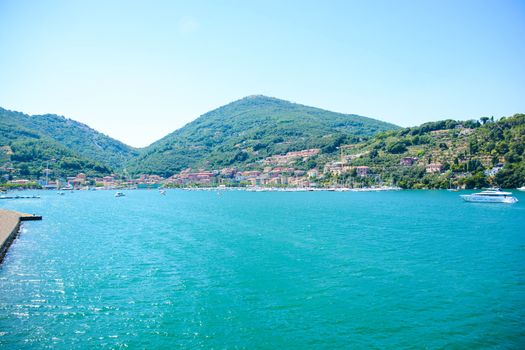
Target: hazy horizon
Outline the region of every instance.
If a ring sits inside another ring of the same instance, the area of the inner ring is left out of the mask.
[[[414,3],[407,1],[392,3],[387,1],[318,3],[314,2],[269,2],[239,3],[231,1],[192,3],[160,1],[144,3],[138,1],[74,3],[63,1],[5,1],[0,4],[0,42],[5,52],[0,58],[0,107],[29,114],[58,114],[78,121],[134,147],[144,147],[211,110],[246,96],[260,94],[345,114],[356,114],[407,127],[442,118],[469,119],[484,116],[502,117],[525,111],[525,68],[522,61],[525,51],[525,3],[518,1]]]

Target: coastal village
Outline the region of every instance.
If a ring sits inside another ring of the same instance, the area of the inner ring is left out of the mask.
[[[363,154],[344,155],[342,150],[340,160],[326,163],[321,169],[317,168],[306,170],[297,169],[294,165],[298,160],[304,162],[320,153],[321,149],[309,149],[268,157],[260,162],[261,170],[243,170],[233,167],[212,170],[202,169],[185,169],[170,177],[166,178],[156,175],[143,174],[135,178],[128,178],[115,174],[97,178],[89,178],[83,172],[71,177],[49,180],[52,170],[47,169],[44,171],[48,176],[37,181],[26,179],[12,179],[8,183],[22,187],[33,185],[45,189],[79,190],[84,189],[120,189],[125,188],[150,189],[163,187],[192,188],[221,187],[278,187],[307,188],[326,187],[326,183],[321,181],[326,178],[352,173],[356,176],[362,178],[377,176],[369,166],[359,165],[352,165],[352,161],[358,158]],[[435,174],[443,173],[443,165],[439,163],[430,163],[425,166],[425,172]],[[417,157],[405,157],[400,160],[399,166],[409,167],[417,164],[419,160]],[[328,187],[346,187],[336,184],[330,183]]]
[[[289,152],[283,155],[275,155],[262,160],[258,166],[261,170],[244,170],[233,167],[212,170],[187,168],[170,177],[166,178],[156,175],[143,174],[135,178],[128,178],[115,174],[97,178],[89,178],[83,172],[71,177],[51,180],[53,171],[47,168],[43,171],[49,175],[37,181],[26,179],[11,179],[8,183],[22,187],[33,185],[45,189],[117,189],[128,188],[147,189],[163,187],[195,187],[199,188],[208,187],[293,187],[298,188],[325,187],[318,182],[329,175],[336,175],[351,171],[355,169],[357,176],[364,177],[371,175],[369,166],[351,166],[351,157],[346,157],[341,161],[326,163],[322,169],[315,168],[307,170],[298,169],[293,165],[298,161],[304,162],[320,153],[321,149],[309,149],[299,151]]]
[[[119,189],[190,188],[194,189],[211,188],[246,188],[335,189],[426,188],[406,185],[401,181],[393,181],[393,174],[397,174],[432,178],[438,182],[440,188],[468,188],[465,182],[473,165],[480,169],[487,178],[494,177],[504,168],[505,158],[481,154],[473,158],[469,152],[467,139],[474,129],[458,124],[451,128],[429,131],[428,137],[436,147],[418,144],[402,145],[402,152],[389,151],[385,145],[380,156],[389,161],[378,163],[374,161],[378,155],[375,145],[364,142],[339,146],[337,153],[327,157],[320,148],[313,148],[273,155],[239,167],[226,167],[214,169],[204,168],[186,168],[166,178],[155,174],[128,175],[126,171],[101,177],[90,177],[80,171],[76,176],[64,177],[58,176],[50,162],[46,162],[46,166],[39,179],[22,177],[9,162],[0,163],[0,174],[3,178],[3,188],[36,188],[64,190],[98,189],[102,190]],[[471,184],[470,188],[477,186]]]
[[[12,179],[6,182],[13,188],[28,188],[33,187],[52,190],[82,190],[97,189],[101,190],[124,189],[154,189],[163,187],[182,188],[208,188],[215,187],[226,188],[230,187],[239,188],[350,188],[356,187],[355,183],[340,184],[333,181],[336,177],[352,174],[357,178],[373,178],[375,185],[371,188],[398,189],[381,183],[380,177],[371,167],[363,165],[353,165],[353,160],[357,159],[364,154],[343,155],[344,146],[341,151],[341,156],[339,160],[326,163],[321,169],[317,168],[306,170],[297,169],[294,165],[298,160],[304,162],[320,153],[320,149],[310,149],[272,156],[261,161],[261,170],[243,170],[233,167],[212,170],[187,168],[167,178],[158,175],[142,174],[135,178],[129,178],[116,174],[101,177],[89,178],[83,172],[71,177],[52,179],[52,170],[48,169],[44,171],[48,176],[37,181],[29,179]],[[440,163],[426,163],[417,157],[402,157],[399,163],[398,167],[409,167],[418,166],[424,167],[426,174],[440,174],[444,172],[444,166]],[[503,167],[502,163],[497,165],[485,171],[485,175],[494,176]],[[363,187],[359,181],[357,187]],[[6,180],[8,175],[4,174]]]
[[[509,349],[525,348],[525,0],[487,1],[134,1],[0,0],[0,196],[0,349],[153,349],[318,349]]]

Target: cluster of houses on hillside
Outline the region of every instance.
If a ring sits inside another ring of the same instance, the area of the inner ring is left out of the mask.
[[[275,155],[267,158],[263,160],[263,164],[268,165],[285,165],[290,164],[300,159],[305,160],[320,153],[320,149],[308,149],[306,150],[289,152],[284,155]]]
[[[311,180],[317,176],[318,171],[308,171],[298,170],[292,167],[278,166],[280,167],[266,167],[262,170],[257,170],[241,171],[236,168],[224,168],[220,170],[208,171],[201,170],[195,172],[190,169],[183,170],[178,174],[176,174],[165,180],[165,184],[171,184],[181,186],[200,185],[204,186],[219,185],[236,185],[234,184],[260,186],[269,185],[273,186],[284,185],[303,187],[307,187],[311,185]]]
[[[308,171],[297,169],[292,165],[297,161],[305,161],[314,156],[320,154],[320,149],[308,149],[305,150],[289,152],[283,155],[276,155],[266,158],[260,162],[262,169],[256,170],[243,170],[233,167],[224,168],[219,170],[200,170],[186,169],[172,176],[165,180],[166,184],[181,186],[202,185],[200,186],[223,185],[241,185],[264,186],[278,186],[282,185],[304,187],[315,185],[315,182],[319,175],[319,170],[313,169]]]
[[[356,171],[356,175],[363,177],[369,175],[370,169],[368,166],[353,166],[346,162],[342,161],[327,163],[324,167],[324,173],[326,174],[339,175],[350,172],[354,170]]]
[[[439,163],[430,163],[425,166],[425,169],[426,173],[433,174],[437,174],[442,173],[444,168],[443,164]],[[399,165],[404,166],[411,166],[415,165],[418,161],[419,159],[416,157],[403,157],[400,161]]]
[[[341,155],[339,160],[326,163],[321,169],[317,167],[309,170],[299,169],[296,161],[304,162],[320,153],[320,149],[309,149],[300,151],[289,152],[283,155],[275,155],[261,160],[258,165],[249,170],[230,167],[214,170],[200,169],[185,169],[167,178],[156,175],[141,175],[133,179],[123,178],[117,175],[112,175],[99,178],[89,178],[81,172],[76,176],[52,181],[40,180],[38,185],[48,189],[77,189],[91,187],[104,189],[123,188],[157,188],[164,185],[185,187],[190,186],[216,186],[220,185],[231,186],[281,186],[304,187],[316,186],[320,180],[333,176],[352,173],[352,177],[362,178],[377,176],[377,172],[365,165],[354,165],[354,160],[365,154]],[[425,161],[416,157],[402,157],[399,162],[400,167],[424,166],[427,174],[438,174],[444,172],[444,166],[440,163],[425,164]],[[10,181],[14,184],[23,185],[31,180],[18,179]],[[499,165],[485,172],[491,175],[496,173],[501,169]]]
[[[430,163],[425,166],[425,169],[426,173],[433,174],[438,174],[442,172],[444,168],[443,164],[439,163]],[[419,159],[416,157],[403,157],[400,161],[399,165],[402,166],[411,166],[415,165],[418,161]]]
[[[304,151],[290,152],[284,155],[276,155],[265,159],[261,161],[263,169],[259,170],[240,170],[236,168],[225,168],[218,170],[201,170],[186,169],[166,179],[164,183],[182,187],[196,185],[202,186],[229,185],[274,186],[284,185],[302,187],[315,186],[319,180],[327,176],[340,175],[353,172],[355,176],[363,178],[373,175],[370,167],[365,165],[352,166],[353,160],[362,156],[364,154],[358,154],[341,156],[340,160],[326,163],[322,169],[315,168],[308,170],[295,169],[294,164],[297,160],[307,161],[310,157],[320,154],[320,149],[309,149]],[[437,174],[443,172],[443,165],[439,163],[430,163],[425,166],[426,173]],[[415,157],[405,157],[400,160],[399,166],[413,166],[417,164],[419,159]]]
[[[195,171],[192,169],[186,169],[166,179],[164,183],[179,186],[184,186],[199,185],[203,186],[222,185],[278,186],[283,185],[302,187],[307,187],[315,184],[315,180],[319,175],[319,170],[313,169],[308,171],[297,169],[292,165],[297,161],[305,161],[309,158],[319,154],[321,149],[309,149],[305,150],[289,152],[283,155],[276,155],[266,158],[260,162],[261,165],[259,170],[241,170],[234,167],[230,167],[211,171],[202,169]]]

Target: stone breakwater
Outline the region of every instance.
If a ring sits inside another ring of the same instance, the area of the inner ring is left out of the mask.
[[[13,211],[5,210],[0,210],[0,263],[2,262],[9,248],[13,241],[17,236],[19,232],[20,226],[22,221],[39,220],[43,217],[30,214],[21,213]]]

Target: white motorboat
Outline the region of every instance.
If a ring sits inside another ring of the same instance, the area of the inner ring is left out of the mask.
[[[520,191],[525,191],[525,186],[522,186],[518,188],[516,189]]]
[[[115,197],[122,197],[126,195],[122,192],[116,192],[115,195]]]
[[[459,195],[462,199],[468,202],[491,203],[506,203],[510,204],[518,202],[517,198],[513,196],[511,192],[504,192],[499,189],[490,189],[481,192],[467,195]]]

